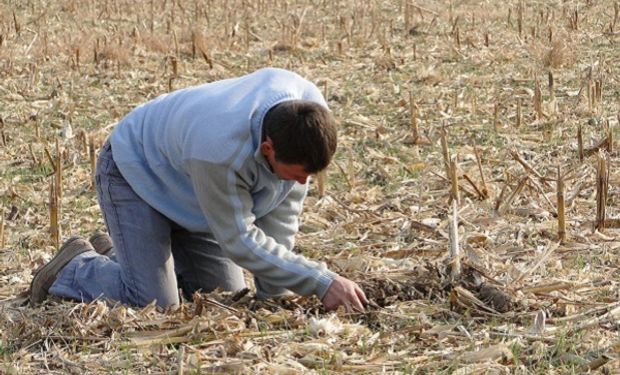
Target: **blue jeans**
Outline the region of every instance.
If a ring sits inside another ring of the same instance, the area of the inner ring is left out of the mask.
[[[92,250],[77,256],[60,271],[48,293],[55,295],[87,302],[99,298],[142,307],[155,300],[159,307],[179,305],[179,286],[187,296],[198,290],[206,292],[218,288],[234,291],[244,288],[245,284],[241,268],[225,257],[219,245],[211,234],[189,232],[155,210],[134,193],[114,163],[110,143],[106,142],[98,158],[96,180],[98,201],[109,233],[114,243],[114,250],[102,256]]]

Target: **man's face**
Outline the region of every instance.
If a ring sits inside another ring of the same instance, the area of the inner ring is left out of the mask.
[[[267,140],[261,144],[261,152],[265,157],[274,173],[282,180],[294,180],[301,184],[305,184],[308,178],[311,174],[306,172],[303,165],[295,164],[288,164],[277,161],[275,157],[275,152],[271,141],[268,137]]]

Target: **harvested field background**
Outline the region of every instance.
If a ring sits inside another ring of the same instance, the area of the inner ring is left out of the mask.
[[[350,0],[248,1],[198,0],[0,1],[0,372],[12,374],[67,373],[244,373],[289,374],[306,373],[525,374],[620,373],[620,231],[618,153],[618,122],[620,118],[620,26],[618,1],[360,1]],[[172,312],[107,305],[102,301],[86,304],[55,300],[35,309],[28,307],[26,292],[34,270],[51,258],[59,241],[78,234],[86,236],[104,227],[91,183],[92,158],[116,122],[135,106],[170,90],[244,74],[266,66],[288,67],[321,86],[340,124],[339,154],[327,173],[323,195],[316,178],[305,206],[297,249],[360,283],[372,301],[365,314],[325,314],[315,297],[256,302],[252,291],[234,297],[221,292],[197,296]]]

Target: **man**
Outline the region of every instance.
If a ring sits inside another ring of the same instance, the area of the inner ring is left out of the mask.
[[[328,311],[342,305],[360,311],[368,300],[357,284],[328,270],[324,264],[312,261],[291,252],[310,175],[326,168],[336,150],[337,138],[334,120],[318,87],[294,73],[279,69],[268,68],[240,77],[189,88],[166,94],[136,108],[119,123],[100,152],[96,174],[97,195],[110,238],[105,235],[91,238],[92,244],[79,237],[72,238],[63,245],[53,259],[36,273],[31,285],[31,304],[40,303],[49,294],[86,301],[103,298],[141,307],[155,301],[161,308],[179,304],[178,286],[187,294],[219,288],[235,291],[245,287],[241,266],[254,274],[258,297],[281,296],[291,291],[304,295],[317,294]]]

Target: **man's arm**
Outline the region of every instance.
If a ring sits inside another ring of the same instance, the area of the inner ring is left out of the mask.
[[[335,278],[336,274],[328,270],[324,264],[314,262],[292,252],[256,225],[252,209],[253,202],[248,185],[234,169],[227,165],[221,165],[199,160],[188,160],[187,165],[200,206],[206,216],[209,226],[226,255],[240,266],[247,269],[270,285],[288,289],[302,295],[315,294],[322,299]],[[301,210],[301,205],[297,208],[291,206],[290,209]]]
[[[274,238],[280,244],[284,245],[289,250],[293,249],[295,242],[295,235],[297,234],[299,223],[298,219],[303,207],[303,201],[307,192],[307,185],[303,184],[295,183],[290,191],[285,198],[276,208],[266,215],[256,220],[256,225],[268,235]]]
[[[307,192],[307,185],[296,183],[286,197],[276,208],[266,215],[256,220],[257,227],[264,231],[269,236],[275,239],[276,242],[284,246],[287,250],[292,251],[295,243],[295,236],[298,230],[299,223],[298,219],[303,206],[303,201]],[[258,298],[265,298],[287,295],[291,292],[282,286],[269,284],[264,278],[259,277],[255,277],[255,282]]]
[[[267,215],[257,220],[256,225],[289,250],[293,248],[298,227],[298,218],[301,212],[303,200],[307,192],[307,184],[295,184],[291,191],[280,205]],[[341,276],[336,276],[330,285],[322,300],[326,310],[335,310],[339,305],[344,305],[351,310],[363,311],[363,307],[368,301],[363,291],[356,283]],[[285,295],[288,290],[282,287],[270,284],[259,277],[255,277],[255,282],[257,289],[257,294],[259,298]]]

